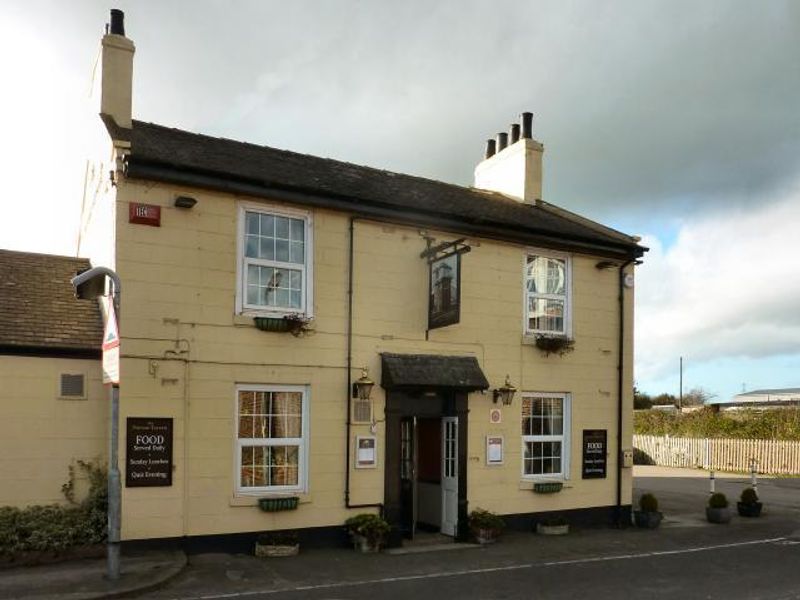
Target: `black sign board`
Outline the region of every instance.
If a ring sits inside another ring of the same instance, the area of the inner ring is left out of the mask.
[[[606,478],[607,466],[607,430],[583,430],[583,451],[582,474],[582,479]]]
[[[126,487],[145,487],[172,486],[173,423],[172,418],[127,418],[126,475]]]

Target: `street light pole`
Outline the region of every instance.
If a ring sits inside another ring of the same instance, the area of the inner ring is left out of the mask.
[[[108,480],[107,553],[107,579],[116,581],[120,576],[121,499],[121,481],[118,457],[119,423],[119,383],[112,383],[110,389],[111,414]],[[112,270],[105,267],[95,267],[73,277],[71,282],[79,299],[95,299],[102,294],[106,277],[111,280],[112,286],[111,293],[112,303],[118,326],[121,302],[121,284],[118,275]]]

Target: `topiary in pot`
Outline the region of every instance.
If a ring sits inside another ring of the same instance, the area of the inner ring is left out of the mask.
[[[470,513],[468,517],[469,526],[470,530],[477,541],[481,544],[487,544],[494,543],[501,533],[505,526],[504,520],[498,515],[485,509],[477,508]]]
[[[634,511],[634,520],[636,525],[641,528],[655,529],[659,526],[663,516],[658,510],[658,502],[655,496],[651,493],[645,493],[640,497],[639,504],[640,510]]]
[[[758,497],[756,490],[751,487],[747,487],[742,491],[739,502],[737,502],[737,506],[738,514],[743,517],[759,517],[763,506]]]
[[[728,500],[724,494],[720,492],[711,494],[706,511],[707,520],[712,523],[724,524],[729,522],[731,519]]]
[[[379,552],[391,528],[389,524],[378,515],[366,513],[362,513],[346,520],[345,526],[353,541],[355,548],[359,550],[363,553],[374,552]]]

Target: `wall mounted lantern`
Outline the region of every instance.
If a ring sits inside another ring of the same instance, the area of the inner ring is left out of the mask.
[[[508,375],[507,375],[503,386],[494,390],[493,391],[493,400],[495,404],[499,401],[505,406],[511,405],[514,396],[517,390],[511,383]]]
[[[365,401],[370,399],[372,389],[375,383],[368,375],[368,370],[365,366],[362,370],[362,376],[352,384],[352,397]]]

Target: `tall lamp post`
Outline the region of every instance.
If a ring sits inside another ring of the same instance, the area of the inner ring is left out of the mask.
[[[77,297],[83,299],[96,299],[104,294],[106,278],[111,282],[111,301],[107,315],[107,321],[104,331],[103,350],[104,354],[103,369],[104,383],[111,383],[110,390],[111,416],[108,483],[107,560],[107,578],[116,581],[120,576],[121,487],[118,459],[119,417],[119,370],[118,366],[119,354],[118,322],[121,299],[121,284],[118,275],[111,269],[104,267],[94,267],[74,277],[71,281]],[[116,366],[107,373],[107,339],[110,331],[115,339],[111,345],[116,351]]]

